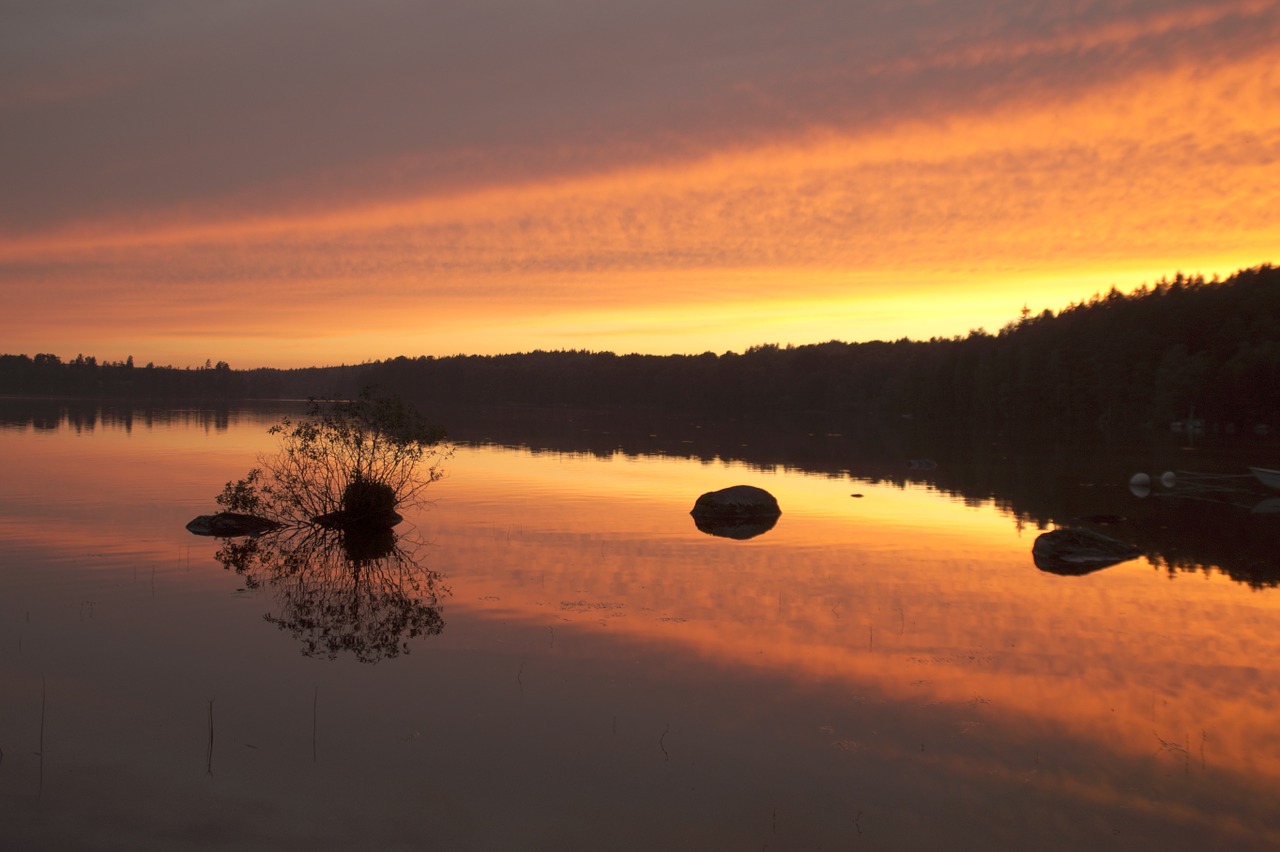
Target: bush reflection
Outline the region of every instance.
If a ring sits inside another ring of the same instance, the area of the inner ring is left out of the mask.
[[[263,617],[301,642],[304,655],[334,659],[347,654],[369,664],[410,652],[410,640],[440,633],[444,626],[440,605],[449,593],[439,573],[424,568],[421,561],[422,542],[401,538],[391,529],[347,531],[295,526],[256,537],[224,540],[214,557],[226,568],[243,577],[247,589],[268,589],[277,603],[276,611]]]

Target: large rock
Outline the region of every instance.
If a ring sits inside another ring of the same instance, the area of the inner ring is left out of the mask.
[[[690,514],[696,515],[711,515],[747,518],[776,517],[781,514],[776,498],[766,490],[754,486],[744,485],[736,485],[716,491],[705,493],[698,498]]]
[[[234,537],[259,534],[280,528],[281,524],[266,518],[248,514],[231,512],[221,512],[214,515],[199,515],[185,526],[192,534],[222,537]]]
[[[1071,575],[1082,575],[1133,559],[1143,554],[1139,548],[1084,528],[1066,528],[1050,531],[1037,537],[1032,550],[1034,563],[1042,570],[1053,573]]]
[[[746,539],[767,531],[773,527],[781,513],[776,498],[764,489],[746,485],[736,485],[717,491],[705,493],[697,499],[691,513],[699,529],[710,534],[739,539]]]

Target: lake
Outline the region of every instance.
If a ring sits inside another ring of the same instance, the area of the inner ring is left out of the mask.
[[[579,444],[460,443],[425,505],[408,511],[393,540],[360,549],[305,534],[236,541],[194,536],[183,527],[270,448],[278,409],[152,411],[7,403],[0,430],[0,807],[7,849],[187,849],[698,850],[937,849],[1266,849],[1280,847],[1280,623],[1275,513],[1129,492],[1130,468],[1052,458],[1034,470],[1014,458],[998,471],[973,462],[786,463],[786,453],[680,453],[681,438],[649,434],[668,451],[612,451],[596,425]],[[1042,525],[1089,509],[1130,518],[1099,530],[1142,546],[1146,556],[1076,577],[1038,569],[1030,553]],[[741,540],[702,533],[688,514],[698,494],[742,482],[768,489],[784,512],[772,530]],[[860,459],[870,451],[836,432],[799,435],[792,459]]]

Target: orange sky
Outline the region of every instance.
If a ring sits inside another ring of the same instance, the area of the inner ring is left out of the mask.
[[[1275,260],[1280,239],[1280,74],[1274,61],[1280,3],[1259,0],[1098,4],[942,0],[835,7],[806,0],[772,6],[735,3],[365,4],[324,9],[288,0],[270,5],[135,3],[126,10],[73,2],[9,13],[0,38],[0,228],[0,351],[188,364],[225,359],[237,367],[348,363],[391,356],[576,348],[664,353],[739,350],[754,344],[952,335],[1001,327],[1023,307],[1057,309],[1115,285],[1124,291],[1178,271],[1211,275]]]

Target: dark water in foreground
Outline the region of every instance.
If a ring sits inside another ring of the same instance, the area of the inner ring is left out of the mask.
[[[428,505],[410,515],[395,539],[355,551],[325,539],[273,539],[250,551],[188,534],[182,526],[269,447],[270,411],[11,421],[0,435],[0,809],[6,848],[213,849],[1265,849],[1280,846],[1280,594],[1268,548],[1280,530],[1252,497],[1217,501],[1134,497],[1125,485],[1131,470],[1060,459],[1049,468],[949,464],[908,474],[901,460],[838,465],[840,434],[817,433],[821,456],[744,446],[716,457],[610,452],[596,430],[585,453],[497,445],[460,447]],[[1149,556],[1079,577],[1046,573],[1030,559],[1037,526],[1089,513],[1126,516],[1105,531],[1140,545]],[[744,542],[702,534],[687,514],[697,494],[741,481],[776,494],[784,512],[774,529]]]

